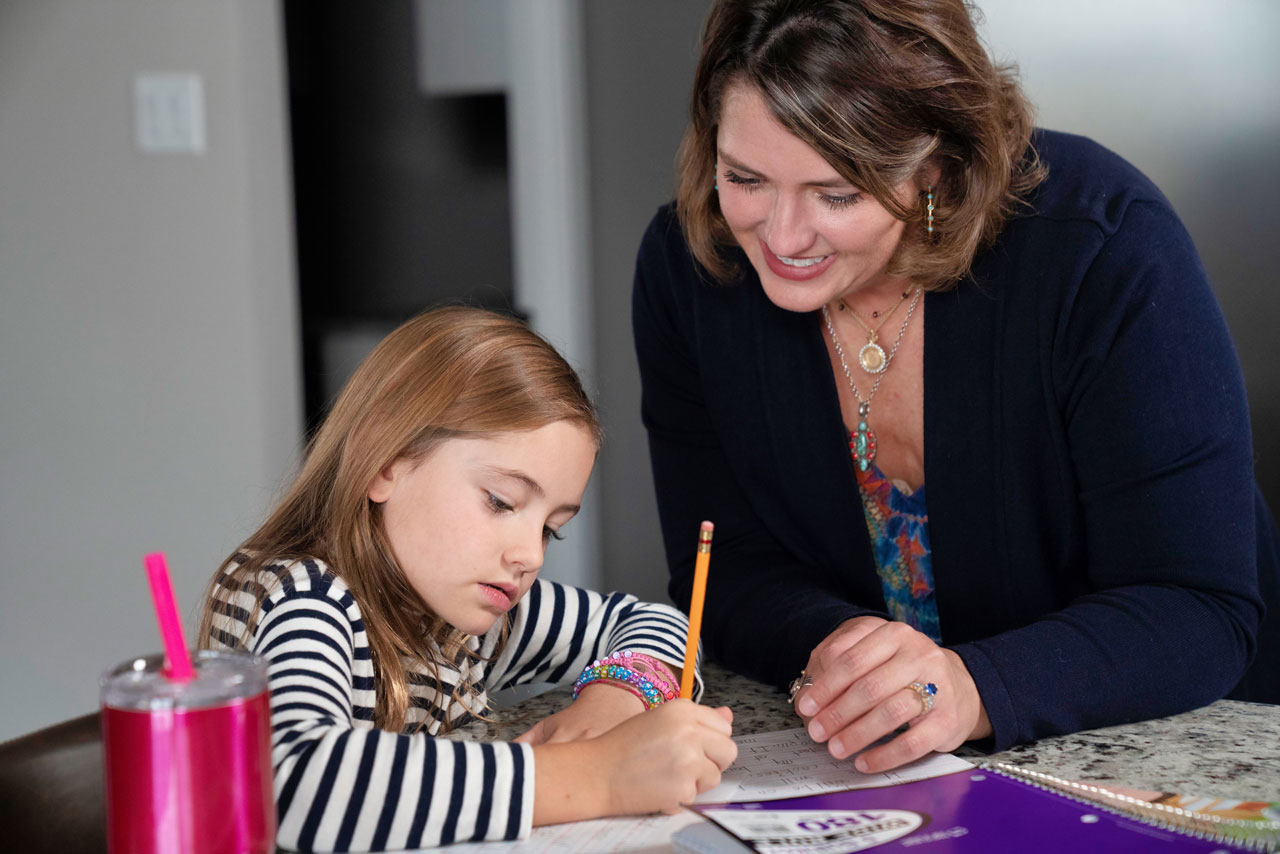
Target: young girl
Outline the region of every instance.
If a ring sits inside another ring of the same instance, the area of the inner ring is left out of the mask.
[[[457,306],[428,312],[398,328],[379,344],[352,377],[316,436],[298,478],[268,520],[228,560],[212,582],[199,635],[208,646],[246,649],[270,660],[273,752],[280,846],[303,851],[368,851],[526,837],[532,826],[618,814],[671,811],[713,785],[735,757],[730,712],[676,699],[687,622],[675,609],[620,594],[601,595],[536,578],[549,542],[576,513],[601,440],[596,414],[573,371],[551,346],[514,319]],[[434,737],[485,711],[490,692],[533,681],[567,685],[576,682],[576,701],[511,743],[466,743]],[[607,657],[614,670],[592,666]]]

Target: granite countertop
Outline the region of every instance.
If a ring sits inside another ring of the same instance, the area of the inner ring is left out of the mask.
[[[1280,706],[1221,700],[1206,707],[1170,717],[1044,739],[988,756],[965,746],[955,753],[973,761],[989,760],[1004,762],[1072,780],[1151,790],[1280,802]],[[704,703],[733,708],[735,736],[792,728],[801,725],[783,694],[768,686],[731,673],[713,664],[704,670],[707,687]],[[570,702],[570,693],[557,689],[497,710],[490,722],[476,721],[454,732],[452,736],[483,740],[510,739]]]

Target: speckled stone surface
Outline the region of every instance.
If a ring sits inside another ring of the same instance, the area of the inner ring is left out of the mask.
[[[1000,761],[1068,779],[1140,789],[1280,802],[1280,706],[1222,700],[1206,707],[1170,717],[1045,739],[989,756],[963,746],[956,754],[975,761]],[[734,711],[734,732],[739,735],[787,729],[801,725],[783,694],[769,687],[711,665],[705,672],[707,691],[704,703],[730,706]],[[509,739],[571,702],[567,691],[554,690],[495,713],[492,722],[474,722],[456,732],[453,736],[484,740]]]

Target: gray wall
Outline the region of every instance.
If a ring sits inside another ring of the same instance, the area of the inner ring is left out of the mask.
[[[217,562],[251,529],[295,456],[301,428],[280,27],[277,3],[258,0],[163,4],[146,0],[6,0],[0,3],[0,450],[0,740],[97,707],[97,674],[112,662],[160,647],[141,562],[146,551],[167,550],[179,601],[189,617]],[[133,147],[133,75],[160,71],[196,72],[204,77],[208,145],[204,155],[143,155]]]
[[[688,99],[707,2],[688,0],[587,0],[585,21],[590,172],[590,205],[593,234],[593,289],[596,336],[597,397],[607,435],[597,470],[602,503],[604,580],[606,589],[624,589],[651,600],[667,601],[665,558],[658,523],[645,434],[639,416],[640,385],[630,326],[630,297],[635,257],[641,235],[658,206],[674,197],[674,158],[686,121]],[[696,547],[697,531],[690,531],[690,549]]]

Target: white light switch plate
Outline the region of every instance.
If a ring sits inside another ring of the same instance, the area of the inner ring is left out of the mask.
[[[200,75],[188,73],[143,73],[134,78],[136,144],[143,153],[186,153],[199,154],[205,151],[205,125],[203,83]]]

